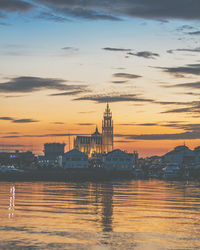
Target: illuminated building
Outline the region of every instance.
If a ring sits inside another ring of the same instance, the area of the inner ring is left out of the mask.
[[[113,150],[113,125],[112,114],[109,107],[109,104],[107,104],[106,110],[105,110],[102,123],[102,134],[99,133],[98,128],[96,128],[96,131],[90,136],[77,136],[74,141],[74,148],[86,154],[90,157],[94,154],[98,154],[107,153]]]

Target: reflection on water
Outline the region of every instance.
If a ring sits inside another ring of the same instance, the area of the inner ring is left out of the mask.
[[[15,202],[15,185],[13,185],[15,184],[11,185],[10,190],[10,202],[8,210],[9,210],[8,217],[9,219],[13,217],[14,216]]]
[[[142,181],[89,183],[64,183],[42,182],[27,183],[27,182],[16,183],[0,182],[0,249],[111,249],[200,249],[200,184],[193,182],[189,183],[177,182],[166,182],[157,180],[147,181]]]

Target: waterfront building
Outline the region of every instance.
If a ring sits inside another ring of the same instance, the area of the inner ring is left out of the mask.
[[[123,151],[119,150],[121,149],[117,149],[110,152],[104,156],[103,161],[103,168],[107,170],[119,170],[123,171],[132,170],[135,166],[135,154],[127,153]]]
[[[174,148],[175,149],[169,152],[163,156],[163,161],[167,163],[176,163],[180,165],[185,164],[191,163],[194,162],[195,158],[195,156],[194,152],[187,147],[188,146],[182,145],[183,146],[178,146]]]
[[[19,152],[17,149],[15,152],[0,152],[0,165],[4,165],[8,166],[9,165],[13,165],[22,168],[28,168],[34,165],[35,159],[35,155],[30,151],[23,152]]]
[[[90,136],[77,136],[74,141],[74,149],[76,149],[86,154],[90,157],[94,154],[106,154],[111,151],[113,150],[113,125],[112,114],[108,103],[106,109],[107,110],[105,110],[102,123],[102,133],[103,134],[99,133],[97,126],[96,131]]]
[[[72,150],[66,153],[62,156],[62,165],[64,169],[79,169],[88,168],[88,156],[86,154],[75,149]]]

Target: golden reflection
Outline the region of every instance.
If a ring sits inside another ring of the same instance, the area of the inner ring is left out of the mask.
[[[9,213],[8,214],[8,218],[10,219],[14,217],[15,205],[15,185],[13,184],[10,188],[10,194],[9,201],[10,201],[8,209]]]
[[[0,183],[0,236],[8,245],[16,241],[16,248],[31,247],[35,246],[46,249],[52,248],[57,249],[90,249],[94,247],[120,249],[126,245],[125,249],[166,249],[166,245],[170,249],[175,249],[178,247],[191,249],[200,247],[200,204],[199,183],[167,182],[156,180],[149,181],[139,180],[139,181],[92,183],[60,183],[42,182],[28,183],[24,182],[12,184],[8,183]],[[5,220],[5,216],[9,211],[8,218],[13,218],[15,223],[11,220]],[[9,195],[9,208],[5,205]],[[0,248],[6,249],[5,245],[0,244]]]

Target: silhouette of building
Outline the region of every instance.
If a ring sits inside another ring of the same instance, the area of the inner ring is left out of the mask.
[[[56,160],[58,156],[60,156],[64,155],[64,151],[65,145],[64,143],[45,143],[44,146],[44,150],[45,158],[51,161],[55,161]]]
[[[70,168],[74,168],[78,169],[83,168],[88,168],[88,156],[82,152],[79,151],[75,149],[72,150],[64,154],[62,158],[62,165],[64,169]]]
[[[74,148],[86,154],[90,157],[94,154],[98,154],[107,153],[113,150],[113,125],[112,114],[108,103],[106,109],[107,110],[105,110],[102,123],[102,133],[103,134],[99,133],[97,126],[96,131],[90,136],[77,136],[74,141]]]

